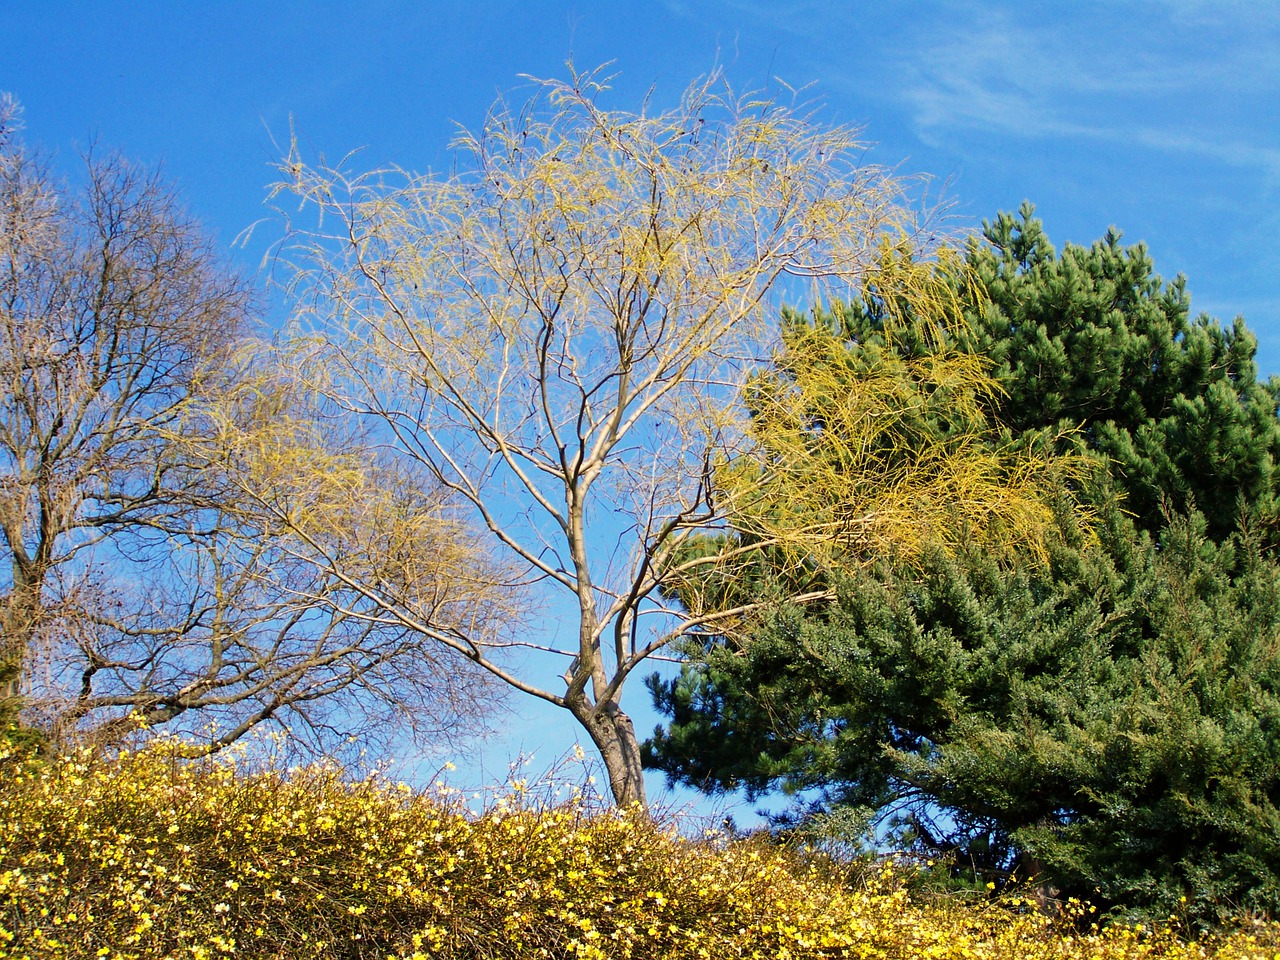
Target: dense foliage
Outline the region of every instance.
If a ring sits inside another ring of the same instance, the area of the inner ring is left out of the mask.
[[[1089,249],[1069,246],[1058,256],[1025,206],[1019,222],[1005,214],[987,227],[988,246],[971,246],[967,258],[990,300],[969,294],[968,322],[940,348],[971,350],[990,357],[1007,394],[988,398],[993,444],[1022,443],[1074,451],[1102,465],[1092,481],[1074,486],[1099,528],[1073,520],[1067,504],[1047,561],[1011,563],[980,548],[939,551],[925,565],[905,568],[888,557],[869,571],[862,556],[824,575],[839,584],[839,601],[768,618],[744,640],[708,637],[676,680],[650,682],[658,704],[673,721],[647,745],[646,762],[703,789],[817,788],[816,810],[856,807],[904,844],[951,855],[984,875],[1035,874],[1060,890],[1161,913],[1189,898],[1206,921],[1224,903],[1275,912],[1280,906],[1280,712],[1280,574],[1272,559],[1277,385],[1256,382],[1253,338],[1238,320],[1229,332],[1205,317],[1191,322],[1183,282],[1162,283],[1143,248],[1123,248],[1114,232]],[[844,364],[874,364],[882,354],[918,356],[940,347],[907,323],[885,324],[893,306],[873,298],[808,319],[789,317],[788,345],[823,336],[844,344]],[[918,405],[921,435],[947,436],[951,415],[945,403]],[[753,590],[780,574],[757,565]]]
[[[1166,506],[1182,511],[1192,505],[1207,517],[1209,534],[1216,539],[1237,528],[1241,509],[1271,525],[1277,520],[1277,464],[1280,460],[1280,380],[1257,381],[1256,339],[1238,316],[1228,328],[1204,314],[1193,318],[1184,277],[1165,283],[1157,273],[1144,245],[1125,246],[1114,228],[1090,247],[1069,244],[1057,252],[1027,203],[1016,218],[1004,212],[985,226],[986,243],[971,245],[968,258],[983,296],[971,302],[970,327],[957,333],[959,347],[990,359],[1006,393],[994,409],[994,422],[1015,436],[1055,429],[1076,432],[1074,438],[1105,460],[1129,510],[1144,530],[1161,528]],[[878,311],[873,304],[869,310],[852,312],[846,322],[849,336],[860,341],[876,328]]]
[[[108,764],[83,756],[36,764],[8,758],[0,788],[0,816],[9,827],[0,843],[0,958],[302,958],[707,958],[1005,958],[1270,957],[1280,943],[1280,930],[1258,924],[1211,942],[1182,943],[1174,925],[1062,928],[1014,900],[913,899],[891,865],[852,879],[757,843],[682,839],[634,810],[590,814],[578,803],[546,808],[521,804],[518,793],[476,817],[450,797],[424,796],[375,781],[348,783],[332,768],[238,774],[230,760],[181,762],[161,743]]]
[[[983,226],[985,242],[972,242],[966,254],[972,281],[955,289],[965,303],[966,323],[952,330],[949,346],[989,360],[1004,392],[990,402],[993,425],[1014,439],[1050,438],[1063,447],[1084,447],[1105,463],[1127,507],[1143,530],[1160,529],[1166,507],[1200,509],[1215,540],[1237,528],[1241,509],[1272,525],[1277,518],[1276,465],[1280,460],[1280,380],[1259,381],[1255,361],[1257,339],[1238,316],[1228,328],[1206,314],[1192,317],[1185,277],[1166,282],[1156,273],[1145,245],[1125,246],[1114,228],[1090,247],[1068,244],[1057,252],[1028,203],[1015,216],[1004,212]],[[857,352],[884,346],[909,356],[938,350],[937,342],[918,335],[919,321],[893,325],[901,310],[873,295],[853,304],[837,304],[811,321],[792,315],[791,322],[831,331]]]
[[[876,810],[901,840],[939,856],[953,850],[985,876],[1046,874],[1064,893],[1166,912],[1188,897],[1203,920],[1227,904],[1276,912],[1280,903],[1280,574],[1247,536],[1216,545],[1205,537],[1203,518],[1182,519],[1168,529],[1160,547],[1114,515],[1099,545],[1077,536],[1054,545],[1046,567],[1009,570],[978,551],[953,558],[937,553],[920,573],[904,574],[886,568],[843,583],[840,602],[820,612],[793,611],[768,622],[744,653],[710,644],[698,669],[657,688],[674,721],[650,743],[653,759],[677,778],[711,789],[826,788],[825,802]]]

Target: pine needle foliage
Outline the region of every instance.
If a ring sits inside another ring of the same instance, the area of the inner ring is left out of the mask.
[[[1094,527],[1066,509],[1044,552],[1010,564],[991,548],[990,525],[978,520],[961,539],[920,558],[849,552],[834,576],[839,600],[759,620],[735,635],[703,636],[679,679],[649,681],[656,700],[673,721],[646,745],[645,761],[702,790],[812,790],[819,818],[856,810],[908,847],[954,856],[972,876],[1039,875],[1045,886],[1160,915],[1188,902],[1203,923],[1234,906],[1280,911],[1280,850],[1276,847],[1278,638],[1275,469],[1280,442],[1276,381],[1258,382],[1254,339],[1245,326],[1192,317],[1184,279],[1164,283],[1143,246],[1125,247],[1114,229],[1093,246],[1053,248],[1028,204],[1016,215],[1002,214],[964,252],[967,274],[936,272],[959,303],[960,320],[941,328],[909,299],[873,290],[853,303],[828,305],[810,317],[790,313],[779,375],[811,383],[856,368],[916,371],[966,352],[982,360],[997,386],[971,395],[989,421],[984,444],[1061,454],[1099,465],[1065,477],[1072,496],[1093,512]],[[918,375],[899,389],[922,402],[899,405],[904,448],[928,450],[937,437],[951,442],[974,411]],[[795,574],[795,567],[762,562],[726,571],[695,598],[716,610]],[[838,420],[838,442],[819,415],[806,424],[830,451],[866,435]]]
[[[949,852],[983,880],[1035,875],[1060,892],[1162,916],[1188,902],[1198,923],[1240,907],[1275,914],[1280,907],[1280,815],[1276,803],[1280,769],[1275,733],[1280,714],[1280,571],[1248,537],[1214,545],[1198,515],[1172,524],[1159,545],[1113,511],[1092,547],[1077,537],[1052,544],[1049,563],[1036,568],[1004,568],[979,548],[951,558],[938,552],[918,570],[876,569],[842,582],[839,602],[821,612],[793,610],[762,625],[745,651],[709,644],[697,669],[654,687],[674,719],[647,744],[648,760],[678,779],[712,790],[819,790],[822,808],[868,808],[895,842],[938,858]]]
[[[945,344],[986,359],[1001,389],[985,398],[993,422],[1015,439],[1048,441],[1057,447],[1088,451],[1103,463],[1140,528],[1155,532],[1164,526],[1166,509],[1201,511],[1212,539],[1220,540],[1237,530],[1243,513],[1256,528],[1276,529],[1278,509],[1276,464],[1280,462],[1280,378],[1261,379],[1256,362],[1257,338],[1240,316],[1226,324],[1206,314],[1193,315],[1187,278],[1162,279],[1144,243],[1128,245],[1114,226],[1093,244],[1054,246],[1029,202],[1016,213],[999,213],[964,250],[968,274],[963,284],[943,274],[958,300],[965,322],[949,327]],[[940,347],[927,315],[902,309],[882,298],[864,297],[829,318],[852,343],[880,342],[905,357],[922,359]]]

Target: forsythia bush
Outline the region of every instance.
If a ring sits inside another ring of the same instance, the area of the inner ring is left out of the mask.
[[[0,757],[0,958],[306,958],[632,958],[636,960],[838,958],[1280,958],[1280,930],[1263,924],[1201,943],[1181,942],[1172,928],[1057,926],[1015,901],[976,904],[944,899],[914,901],[892,867],[856,882],[758,843],[687,840],[632,811],[588,813],[580,803],[532,809],[517,793],[475,817],[449,796],[426,796],[376,780],[351,783],[334,767],[240,772],[234,759],[186,761],[170,742],[105,761],[86,754],[60,760]]]

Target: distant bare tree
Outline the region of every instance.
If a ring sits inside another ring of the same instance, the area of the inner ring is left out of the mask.
[[[244,467],[246,451],[228,446],[228,438],[257,438],[253,462],[263,488],[281,492],[287,477],[265,478],[267,446],[296,467],[307,457],[318,458],[331,438],[316,422],[291,415],[300,403],[261,359],[245,359],[253,307],[252,289],[231,270],[161,178],[115,155],[88,154],[83,188],[66,187],[17,138],[18,108],[8,99],[0,112],[0,528],[8,561],[0,572],[0,720],[11,724],[20,713],[48,734],[116,740],[142,727],[189,723],[196,715],[219,725],[205,743],[214,750],[267,719],[293,719],[320,744],[371,727],[368,710],[389,710],[431,732],[449,731],[460,715],[475,718],[487,696],[463,660],[448,665],[412,631],[360,615],[360,596],[281,546],[288,532],[248,504],[227,501],[238,489],[227,477]],[[324,454],[328,477],[348,484],[304,491],[293,481],[288,492],[347,519],[343,541],[316,541],[353,569],[373,551],[394,555],[400,511],[412,507],[415,517],[443,515],[442,497],[398,481],[359,448]],[[397,571],[400,589],[435,595],[441,619],[461,605],[475,625],[493,607],[465,586],[464,543],[439,522],[440,538],[417,538],[436,553],[415,552]]]

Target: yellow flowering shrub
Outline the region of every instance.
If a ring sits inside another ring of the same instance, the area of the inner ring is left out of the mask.
[[[759,843],[691,841],[635,811],[589,811],[578,802],[550,808],[523,804],[518,793],[475,817],[450,797],[425,795],[375,779],[352,783],[335,767],[239,772],[234,759],[187,761],[162,741],[106,762],[87,755],[48,761],[0,757],[0,959],[113,958],[208,960],[221,957],[418,959],[429,958],[577,958],[619,960],[883,958],[1280,958],[1280,930],[1264,923],[1204,942],[1185,943],[1168,929],[1056,923],[1012,900],[913,899],[892,864],[856,880]]]

